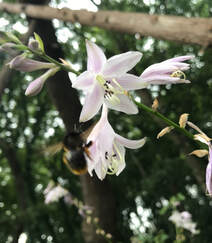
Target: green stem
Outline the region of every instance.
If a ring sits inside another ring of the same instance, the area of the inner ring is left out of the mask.
[[[27,47],[27,50],[34,54],[34,55],[38,56],[47,61],[51,63],[53,63],[58,66],[63,70],[69,72],[76,73],[74,74],[78,75],[81,73],[77,71],[69,66],[67,66],[57,61],[49,56],[43,52],[35,51]]]
[[[208,146],[205,144],[203,144],[199,142],[196,140],[194,140],[194,135],[186,130],[186,129],[179,126],[179,125],[167,118],[163,115],[157,111],[145,105],[134,100],[134,103],[141,109],[146,111],[147,112],[152,114],[157,117],[161,119],[167,124],[170,126],[174,127],[175,128],[186,136],[193,141],[194,141],[200,145],[205,148],[208,149]]]

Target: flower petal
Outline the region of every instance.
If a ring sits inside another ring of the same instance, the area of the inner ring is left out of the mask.
[[[141,78],[142,82],[145,82],[149,84],[155,84],[159,85],[168,84],[175,84],[180,83],[178,84],[186,83],[190,83],[190,81],[188,80],[181,79],[176,77],[172,77],[168,75],[154,75],[152,76],[151,76],[147,78]]]
[[[212,195],[212,149],[209,145],[209,162],[206,169],[206,187],[209,194],[210,195]]]
[[[139,52],[136,52],[130,51],[125,53],[117,55],[116,55],[107,60],[106,64],[105,64],[102,72],[105,78],[106,79],[115,78],[116,76],[120,76],[124,74],[133,68],[140,60],[142,56],[143,55]]]
[[[89,93],[87,94],[85,98],[85,102],[80,115],[80,122],[84,122],[87,121],[93,117],[99,110],[103,102],[103,91],[101,87],[97,84],[93,86],[93,90]]]
[[[100,47],[99,47],[94,43],[90,41],[86,40],[86,46],[88,59],[87,60],[87,69],[88,71],[92,71],[96,73],[100,72],[102,70],[103,66],[106,62],[106,58],[104,53],[101,49]]]
[[[130,74],[126,74],[120,77],[118,77],[116,81],[121,85],[123,89],[128,90],[134,90],[146,88],[148,84],[144,82],[138,77],[134,75]]]
[[[126,166],[125,159],[125,154],[126,150],[125,150],[124,146],[120,145],[122,144],[116,143],[117,149],[118,149],[120,154],[122,158],[122,162],[120,159],[120,162],[118,166],[118,169],[116,173],[117,176],[121,173]]]
[[[103,164],[101,163],[103,162],[98,162],[95,167],[95,172],[97,176],[100,180],[103,180],[105,177],[107,173],[107,168],[104,168]]]
[[[121,144],[125,147],[133,149],[136,149],[141,147],[145,144],[146,140],[146,137],[143,138],[138,140],[130,140],[123,137],[117,134],[116,133],[116,137],[115,139]]]
[[[180,56],[176,57],[163,61],[163,63],[172,62],[181,62],[192,59],[193,58],[195,57],[191,55],[186,55],[184,56]]]
[[[93,84],[95,77],[94,73],[88,71],[84,71],[86,72],[81,73],[73,83],[72,81],[72,87],[78,89],[87,90],[85,89],[91,88],[92,83]]]
[[[138,109],[137,107],[130,99],[127,95],[124,95],[120,94],[122,95],[117,95],[118,99],[119,97],[120,103],[118,104],[113,104],[106,99],[104,99],[105,104],[111,109],[124,112],[124,113],[129,114],[136,114],[138,113]]]

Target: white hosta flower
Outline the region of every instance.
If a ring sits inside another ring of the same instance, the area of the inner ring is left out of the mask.
[[[193,56],[180,56],[158,63],[154,64],[145,69],[143,73],[142,73],[140,77],[140,81],[145,83],[152,84],[159,84],[157,85],[166,84],[187,83],[190,83],[190,81],[186,79],[184,72],[190,68],[189,64],[182,62],[188,60],[189,60],[193,58]]]
[[[192,215],[188,212],[186,211],[180,212],[176,210],[175,210],[169,218],[169,220],[173,222],[176,226],[176,227],[183,228],[189,231],[193,234],[198,234],[199,232],[200,231],[196,229],[196,225],[198,225],[192,221]]]
[[[45,203],[48,204],[53,202],[57,202],[60,198],[65,196],[69,194],[69,192],[65,189],[59,185],[55,186],[52,183],[48,185],[44,192],[45,199]]]
[[[136,114],[138,110],[135,104],[131,100],[127,94],[127,90],[133,90],[142,88],[146,87],[146,84],[139,81],[139,78],[131,74],[126,73],[133,68],[140,60],[142,56],[141,52],[134,51],[130,51],[122,54],[116,55],[112,57],[107,60],[102,50],[95,44],[89,41],[86,41],[87,55],[88,56],[87,63],[87,71],[83,72],[73,83],[72,81],[72,86],[77,89],[84,90],[86,93],[85,103],[82,110],[80,117],[80,122],[84,122],[90,119],[98,112],[104,102],[109,108],[124,112],[128,114]],[[139,88],[138,83],[140,83]]]
[[[133,149],[136,149],[141,147],[145,144],[146,138],[138,140],[130,140],[123,137],[115,133],[113,129],[109,123],[107,118],[107,114],[108,110],[106,105],[103,105],[102,113],[101,117],[99,121],[95,126],[90,134],[87,139],[88,144],[91,140],[92,144],[89,148],[89,157],[87,157],[88,165],[88,171],[92,177],[92,173],[94,169],[99,179],[103,180],[107,174],[114,174],[119,175],[125,167],[125,147]]]

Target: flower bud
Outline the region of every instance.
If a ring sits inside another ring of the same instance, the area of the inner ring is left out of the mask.
[[[160,133],[158,133],[157,138],[158,139],[168,133],[173,129],[175,128],[171,126],[168,127],[164,127],[166,128],[162,129]]]
[[[185,128],[186,124],[187,123],[189,114],[187,113],[185,113],[181,115],[179,120],[179,124],[181,128]]]
[[[27,58],[22,55],[19,55],[17,56],[11,60],[8,64],[11,69],[14,69],[19,71],[28,72],[34,71],[42,69],[47,69],[55,67],[55,64],[51,63],[41,62],[30,59]]]
[[[30,39],[28,43],[28,47],[32,50],[35,51],[39,50],[39,42],[38,41],[34,39]]]
[[[159,105],[158,99],[156,99],[158,98],[154,99],[152,106],[152,109],[155,111],[158,109]]]
[[[25,92],[25,95],[28,96],[33,96],[38,94],[41,90],[42,89],[45,82],[49,77],[54,75],[58,70],[59,72],[59,68],[54,68],[49,70],[41,76],[36,79],[30,83]]]
[[[208,154],[208,150],[202,149],[198,150],[195,150],[188,155],[194,155],[200,158],[201,158],[207,155]]]

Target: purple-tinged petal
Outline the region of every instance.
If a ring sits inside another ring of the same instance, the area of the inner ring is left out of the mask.
[[[117,78],[117,80],[116,80],[124,90],[134,90],[146,88],[148,84],[144,82],[138,77],[134,75],[130,74],[126,74],[122,76]]]
[[[127,114],[136,114],[138,113],[138,109],[136,105],[132,102],[128,96],[124,95],[120,94],[122,95],[117,95],[117,96],[120,101],[120,103],[118,104],[113,104],[106,99],[104,99],[105,104],[111,109],[123,112]]]
[[[181,79],[176,77],[172,77],[168,75],[155,75],[151,76],[147,78],[141,78],[142,81],[147,83],[150,84],[155,84],[159,85],[168,84],[175,84],[190,83],[190,81],[188,80]]]
[[[107,60],[107,61],[103,68],[102,72],[105,79],[115,78],[124,74],[133,68],[140,60],[142,56],[143,55],[139,52],[136,52],[130,51],[125,53],[117,55],[116,55]]]
[[[97,176],[100,180],[103,180],[105,177],[107,173],[107,168],[104,168],[104,165],[102,164],[102,160],[101,162],[97,163],[95,167],[95,172]]]
[[[103,67],[103,66],[106,62],[106,58],[104,53],[100,47],[99,47],[94,43],[90,41],[86,40],[86,46],[88,59],[87,60],[87,70],[90,71],[97,73],[101,71]]]
[[[73,83],[72,81],[72,87],[78,89],[85,90],[89,88],[93,85],[95,77],[95,74],[91,72],[87,71],[86,71],[82,73],[81,73]]]
[[[86,95],[85,102],[80,115],[80,122],[84,122],[89,120],[90,119],[94,116],[96,115],[96,114],[99,110],[103,102],[103,91],[101,87],[97,84],[93,86],[93,90],[89,93]]]
[[[212,195],[212,149],[210,145],[209,147],[209,160],[206,170],[206,184],[207,192],[210,194],[208,195]]]
[[[186,55],[184,56],[180,56],[176,57],[163,61],[163,63],[172,62],[181,62],[192,59],[193,58],[195,57],[191,55]]]
[[[43,80],[42,77],[40,77],[30,83],[25,92],[25,95],[28,96],[34,96],[38,94],[42,89],[45,82],[44,78]]]
[[[136,149],[141,147],[145,144],[146,140],[146,137],[142,138],[144,139],[134,140],[130,140],[123,137],[117,134],[116,135],[115,141],[116,140],[125,147],[133,149]]]

